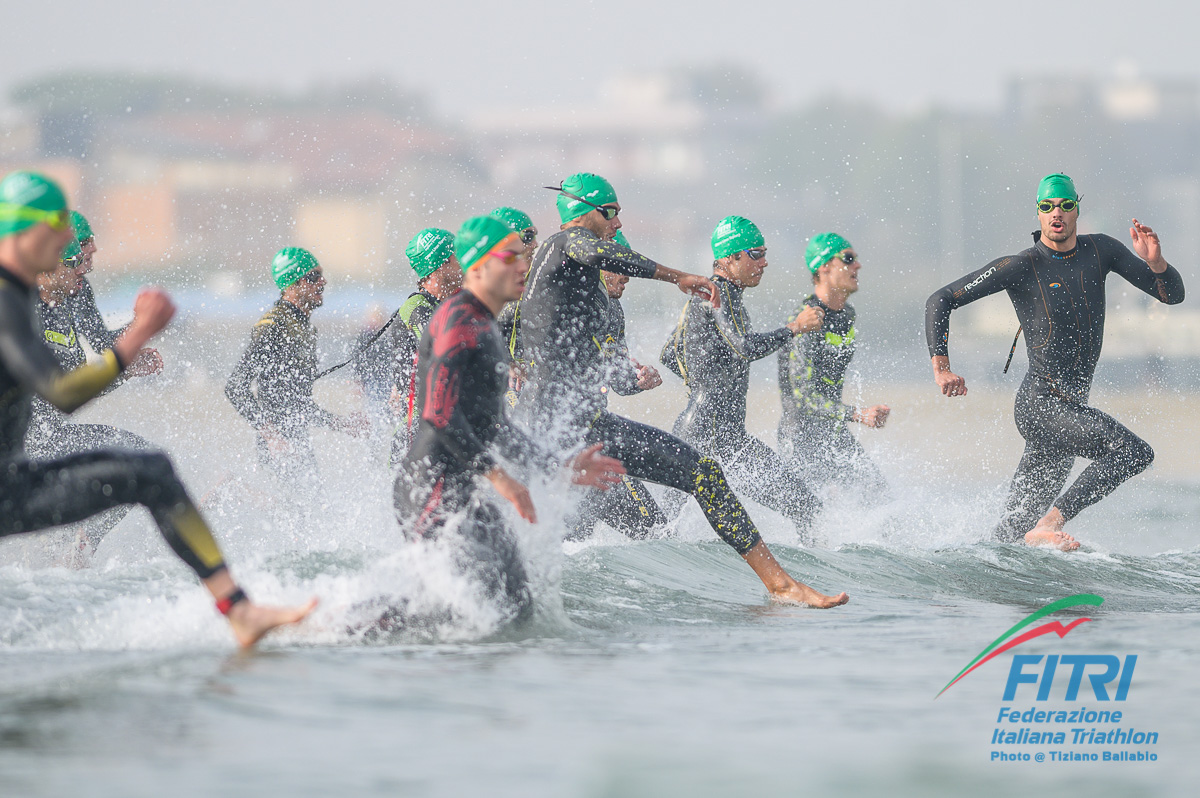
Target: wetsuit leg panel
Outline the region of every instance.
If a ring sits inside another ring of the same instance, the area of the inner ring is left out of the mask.
[[[597,521],[601,520],[632,539],[639,540],[655,537],[654,530],[665,525],[668,519],[642,481],[624,474],[621,483],[606,491],[589,490],[581,501],[571,525],[582,537],[589,534]]]
[[[1011,481],[1004,514],[994,533],[995,538],[1003,542],[1018,542],[1029,531],[1046,512],[1064,485],[1074,463],[1074,456],[1056,449],[1045,449],[1027,440],[1024,454]]]
[[[222,556],[207,526],[196,510],[167,457],[160,453],[139,453],[123,451],[100,451],[83,453],[44,462],[13,461],[6,466],[0,492],[0,535],[17,534],[80,521],[98,513],[121,505],[140,504],[149,510],[169,546],[203,579],[225,567]]]
[[[1055,504],[1068,521],[1082,510],[1106,497],[1122,483],[1145,470],[1154,460],[1154,450],[1141,438],[1110,416],[1092,407],[1072,405],[1064,402],[1061,412],[1064,419],[1062,441],[1062,446],[1073,454],[1093,460]]]
[[[720,466],[713,459],[701,456],[692,446],[663,431],[604,411],[592,426],[587,437],[587,443],[604,442],[606,454],[621,460],[630,476],[681,490],[694,496],[717,535],[743,556],[760,541],[759,535],[744,508],[731,489]]]

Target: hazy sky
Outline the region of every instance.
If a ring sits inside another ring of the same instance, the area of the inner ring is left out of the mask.
[[[1005,79],[1014,74],[1109,74],[1126,58],[1150,75],[1200,75],[1200,54],[1196,45],[1200,9],[1184,2],[1093,0],[1086,2],[1004,0],[985,13],[973,2],[936,0],[823,2],[682,0],[508,0],[504,2],[363,2],[359,0],[203,0],[57,1],[49,4],[8,3],[4,12],[4,66],[0,86],[5,95],[14,82],[61,68],[167,70],[270,87],[299,88],[316,81],[385,73],[428,93],[438,110],[453,118],[508,101],[522,106],[581,105],[595,98],[595,83],[607,70],[638,71],[683,64],[742,63],[766,77],[774,100],[788,104],[836,92],[904,108],[932,103],[993,109],[1000,101]]]

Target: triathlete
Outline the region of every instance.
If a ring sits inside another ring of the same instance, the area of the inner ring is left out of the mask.
[[[506,341],[511,360],[509,383],[509,389],[505,396],[511,406],[515,406],[518,394],[523,386],[528,370],[519,334],[520,300],[506,303],[497,319],[497,323]],[[527,262],[532,262],[532,257],[538,245],[538,231],[530,216],[523,211],[512,207],[504,206],[492,210],[490,214],[504,222],[512,231],[518,233],[527,255]]]
[[[621,225],[618,216],[621,209],[611,183],[596,174],[575,174],[555,188],[562,229],[539,246],[530,274],[529,289],[522,305],[521,335],[532,360],[531,383],[522,394],[537,429],[563,451],[581,444],[603,442],[607,452],[621,461],[632,476],[693,494],[717,535],[747,561],[774,598],[822,607],[834,606],[849,600],[845,593],[828,597],[793,579],[777,562],[726,481],[719,464],[676,437],[655,428],[625,419],[605,410],[601,393],[607,364],[598,341],[610,301],[599,274],[601,270],[673,283],[687,294],[699,294],[719,303],[720,295],[710,279],[668,268],[610,240]]]
[[[797,471],[789,469],[774,451],[746,431],[746,419],[750,364],[790,344],[795,336],[819,328],[823,314],[820,308],[805,308],[785,326],[762,334],[754,331],[744,303],[744,290],[758,286],[768,263],[766,242],[759,228],[749,219],[736,215],[723,218],[711,234],[714,280],[720,294],[719,307],[694,298],[687,302],[676,328],[663,350],[662,361],[686,381],[689,402],[674,424],[674,433],[720,464],[738,491],[791,519],[803,541],[810,542],[813,519],[821,504],[805,484]]]
[[[48,460],[79,452],[111,448],[145,450],[152,448],[150,443],[132,432],[100,424],[71,424],[67,415],[39,396],[33,397],[31,418],[25,441],[26,454],[33,460]],[[86,363],[87,357],[76,329],[69,301],[72,293],[77,290],[81,279],[76,268],[81,251],[73,239],[65,250],[57,269],[37,275],[38,298],[37,311],[45,342],[64,371],[71,371]],[[95,516],[80,526],[76,545],[76,564],[82,565],[95,551],[101,539],[127,515],[132,506],[126,505]],[[106,390],[110,390],[127,378],[148,373],[134,369],[140,363],[137,358]]]
[[[406,534],[417,538],[455,534],[460,569],[479,581],[488,598],[501,604],[509,615],[521,615],[532,605],[528,581],[515,536],[481,481],[485,480],[529,522],[536,523],[536,512],[527,489],[498,462],[496,450],[507,459],[543,467],[553,464],[548,454],[506,418],[505,394],[509,358],[494,319],[505,303],[521,297],[528,266],[519,236],[493,216],[481,216],[466,220],[455,237],[455,252],[464,272],[463,289],[438,307],[421,342],[418,365],[420,419],[413,443],[404,458],[394,486],[396,512]],[[615,482],[623,471],[618,461],[600,454],[598,444],[580,453],[571,463],[574,483],[602,488]]]
[[[38,275],[58,268],[63,250],[72,237],[65,196],[56,184],[35,172],[13,172],[0,181],[0,537],[30,532],[79,521],[122,504],[141,504],[148,509],[169,546],[198,575],[228,619],[240,644],[250,646],[275,627],[303,619],[316,603],[296,608],[276,608],[254,605],[232,579],[214,538],[164,454],[156,452],[94,451],[41,462],[30,462],[22,449],[34,393],[70,413],[104,390],[151,337],[164,329],[175,310],[168,296],[158,289],[143,290],[136,300],[133,320],[113,348],[104,350],[100,362],[64,372],[43,342],[34,316],[35,286]]]
[[[76,331],[85,338],[93,350],[98,352],[113,346],[123,329],[113,330],[108,329],[98,308],[94,292],[87,275],[92,271],[97,248],[96,237],[87,219],[79,211],[71,210],[71,223],[80,252],[75,261],[75,271],[80,279],[79,286],[68,300]],[[134,371],[140,374],[151,374],[160,372],[164,366],[157,349],[147,348],[142,350],[126,370],[127,377]]]
[[[405,254],[418,278],[418,290],[410,294],[398,311],[398,322],[393,333],[396,355],[393,367],[392,404],[397,423],[391,446],[390,464],[398,464],[410,445],[417,423],[420,408],[417,404],[416,362],[420,340],[437,306],[461,287],[463,273],[454,251],[454,233],[440,228],[426,228],[414,236],[406,247]]]
[[[1181,275],[1162,258],[1158,234],[1134,218],[1129,232],[1136,256],[1115,239],[1103,234],[1077,235],[1080,199],[1072,179],[1062,173],[1047,175],[1038,186],[1036,206],[1041,229],[1033,233],[1034,245],[1018,254],[1002,257],[933,293],[926,305],[926,334],[936,382],[945,396],[966,395],[965,379],[951,372],[947,346],[951,311],[990,294],[1007,290],[1026,339],[1029,369],[1016,396],[1014,413],[1017,426],[1027,445],[1011,484],[1004,517],[995,533],[998,539],[1073,550],[1080,544],[1062,529],[1065,523],[1085,508],[1101,500],[1123,482],[1144,470],[1154,460],[1152,447],[1113,418],[1087,404],[1096,363],[1101,351],[1106,306],[1105,281],[1111,271],[1162,303],[1175,304],[1185,299]],[[1059,496],[1077,456],[1093,461],[1064,493]]]
[[[858,276],[861,262],[849,241],[834,232],[815,235],[806,248],[805,261],[814,283],[813,293],[805,297],[799,309],[816,308],[822,312],[822,326],[793,339],[789,346],[779,351],[777,361],[782,410],[778,432],[779,452],[794,468],[798,468],[811,484],[850,485],[871,504],[884,499],[887,493],[887,482],[846,426],[851,422],[882,429],[891,410],[884,404],[858,408],[842,402],[844,375],[856,349],[855,309],[846,300],[859,289]]]
[[[585,537],[591,533],[597,521],[603,521],[630,538],[641,539],[661,536],[668,519],[642,481],[625,474],[620,484],[605,492],[589,491],[566,520],[573,536]],[[626,275],[602,270],[601,274],[610,302],[608,312],[601,328],[600,340],[609,361],[605,382],[600,388],[604,406],[607,410],[607,395],[610,390],[626,397],[660,386],[663,381],[655,368],[639,363],[630,356],[625,335],[625,318],[620,299],[630,278]],[[617,231],[612,241],[629,246],[621,231]]]
[[[272,276],[282,296],[253,328],[249,345],[227,382],[225,392],[231,403],[256,431],[259,456],[288,484],[298,481],[312,484],[318,474],[310,434],[310,427],[320,426],[354,435],[365,434],[369,425],[365,418],[356,415],[341,417],[320,408],[313,399],[313,384],[317,374],[316,332],[311,323],[310,314],[322,304],[326,282],[320,264],[310,252],[302,248],[289,247],[279,250],[272,262]]]

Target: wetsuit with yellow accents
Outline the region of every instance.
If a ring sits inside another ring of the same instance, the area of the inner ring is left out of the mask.
[[[676,330],[664,352],[665,365],[683,375],[688,389],[688,404],[675,423],[673,432],[722,464],[736,489],[794,521],[801,538],[808,538],[813,520],[821,505],[797,472],[787,466],[775,452],[745,430],[750,364],[788,345],[794,336],[786,326],[763,334],[754,331],[744,301],[744,289],[723,277],[716,275],[713,279],[720,293],[720,309],[697,297],[688,301]]]
[[[1053,503],[1067,520],[1111,493],[1121,483],[1144,470],[1153,461],[1153,451],[1147,443],[1109,415],[1087,405],[1092,379],[1102,347],[1106,306],[1105,281],[1114,272],[1141,291],[1168,305],[1184,300],[1184,286],[1179,272],[1171,266],[1158,275],[1119,241],[1103,234],[1078,235],[1076,248],[1064,253],[1049,249],[1034,232],[1035,245],[1018,254],[1000,258],[933,293],[926,304],[926,336],[931,357],[946,356],[951,311],[999,291],[1007,291],[1025,336],[1030,367],[1017,394],[1014,413],[1017,426],[1027,445],[1011,484],[1005,514],[995,534],[1003,541],[1016,541],[1032,528]],[[1064,494],[1059,496],[1077,456],[1093,461]]]
[[[31,532],[53,526],[78,522],[95,514],[124,504],[141,504],[149,510],[169,546],[202,580],[225,568],[221,552],[174,471],[169,459],[162,453],[107,450],[85,452],[36,463],[26,458],[23,445],[35,393],[63,412],[72,412],[104,390],[124,368],[113,349],[103,351],[101,361],[64,372],[46,345],[34,311],[35,291],[0,265],[0,536]]]
[[[668,519],[665,514],[641,480],[624,474],[621,483],[606,491],[588,490],[575,511],[569,515],[567,522],[574,536],[585,537],[590,534],[597,521],[603,521],[629,538],[642,539],[661,536]],[[625,397],[641,393],[643,389],[638,386],[638,377],[629,352],[625,332],[625,317],[620,300],[610,297],[608,310],[602,329],[601,345],[608,362],[605,384],[600,388],[604,408],[607,409],[609,390]]]
[[[253,328],[249,345],[227,382],[225,394],[235,408],[261,436],[258,441],[260,458],[273,467],[286,479],[299,478],[310,479],[316,475],[316,463],[309,430],[314,426],[334,428],[339,420],[337,416],[319,407],[312,396],[317,371],[316,334],[308,314],[281,297]],[[289,453],[282,457],[272,454],[260,433],[271,427],[289,443]]]
[[[835,311],[814,295],[808,295],[795,314],[809,307],[818,307],[824,312],[822,328],[795,337],[789,346],[778,351],[777,372],[782,405],[778,436],[780,454],[814,483],[854,483],[860,494],[874,501],[886,498],[887,482],[846,425],[857,409],[843,402],[844,375],[856,350],[856,312],[849,303]]]
[[[519,410],[562,453],[583,444],[604,443],[604,453],[620,460],[630,476],[693,494],[717,535],[742,555],[759,543],[760,535],[728,484],[719,464],[678,438],[658,429],[626,419],[607,411],[601,388],[605,385],[607,364],[602,345],[609,300],[600,275],[602,270],[635,277],[653,278],[657,264],[627,247],[603,239],[583,227],[570,227],[547,238],[536,251],[521,305],[521,337],[532,364],[530,385],[521,393]]]
[[[420,409],[417,403],[417,363],[419,343],[440,301],[432,294],[422,289],[410,294],[398,312],[400,324],[396,326],[393,335],[395,354],[392,379],[394,389],[403,400],[403,408],[392,438],[390,461],[393,465],[398,463],[410,446],[417,424]]]
[[[47,460],[79,452],[106,449],[150,450],[151,443],[131,432],[102,424],[72,424],[67,415],[36,394],[33,398],[32,416],[25,442],[26,453],[33,460]],[[39,300],[37,307],[40,324],[44,331],[44,341],[64,371],[70,371],[85,364],[87,359],[75,325],[75,318],[70,302],[50,304]],[[104,536],[128,514],[132,506],[126,505],[94,516],[82,529],[91,551],[95,550]],[[101,393],[107,393],[123,381],[119,376]]]

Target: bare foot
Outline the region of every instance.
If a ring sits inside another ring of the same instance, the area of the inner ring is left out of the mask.
[[[314,597],[306,605],[299,607],[274,607],[257,605],[247,600],[235,604],[229,611],[228,620],[239,643],[244,648],[251,648],[264,636],[272,630],[280,626],[297,623],[305,618],[317,606],[318,600]]]
[[[1080,544],[1071,535],[1060,529],[1056,529],[1040,524],[1027,533],[1024,538],[1025,544],[1031,546],[1049,546],[1057,548],[1063,551],[1073,551],[1079,548]]]
[[[825,595],[799,582],[793,582],[792,586],[786,589],[770,592],[772,600],[787,603],[801,604],[816,608],[825,609],[846,604],[849,600],[848,593],[842,592],[835,596]]]
[[[1027,533],[1024,538],[1026,545],[1035,546],[1051,546],[1064,551],[1073,551],[1079,548],[1079,543],[1070,535],[1062,531],[1066,521],[1058,507],[1051,507],[1047,513],[1038,521],[1034,528]]]

